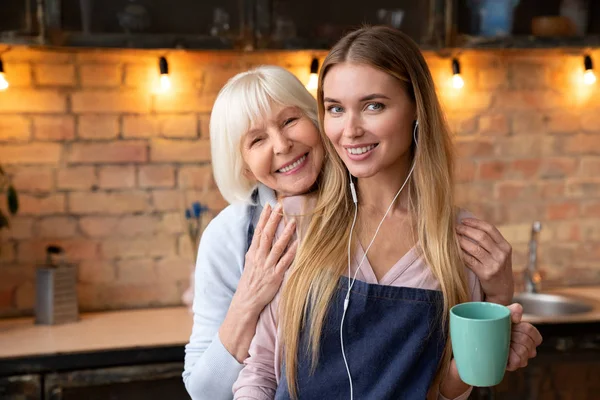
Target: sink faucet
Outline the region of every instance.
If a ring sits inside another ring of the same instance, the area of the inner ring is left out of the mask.
[[[532,224],[531,237],[529,243],[529,253],[528,264],[524,272],[524,276],[525,292],[533,293],[537,293],[540,289],[539,285],[541,281],[541,275],[538,270],[537,265],[537,258],[538,240],[539,232],[541,231],[542,225],[540,221],[536,221]]]

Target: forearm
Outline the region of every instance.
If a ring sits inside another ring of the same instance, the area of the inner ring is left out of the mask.
[[[439,395],[438,399],[452,399],[463,398],[466,393],[468,398],[467,392],[470,391],[471,387],[462,381],[458,373],[458,372],[454,358],[449,367],[446,375],[442,381],[440,385]]]
[[[223,345],[236,360],[241,364],[248,356],[248,351],[251,341],[255,334],[258,318],[261,310],[257,307],[247,302],[240,296],[236,293],[233,298],[231,305],[223,322],[219,330],[219,337]]]

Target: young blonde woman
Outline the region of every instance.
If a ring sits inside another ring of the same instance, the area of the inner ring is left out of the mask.
[[[471,389],[460,380],[448,344],[447,332],[448,310],[457,303],[482,299],[482,291],[488,294],[487,299],[507,304],[512,294],[510,247],[495,228],[458,210],[454,202],[452,173],[453,159],[449,132],[435,92],[433,81],[424,59],[415,43],[396,29],[377,27],[357,30],[337,43],[323,62],[318,92],[319,114],[327,155],[314,207],[306,207],[300,197],[284,199],[286,211],[313,215],[309,225],[301,231],[301,244],[282,291],[262,313],[249,351],[250,355],[234,387],[234,399],[330,399],[388,399],[467,398]],[[531,324],[515,323],[513,329],[509,370],[524,366],[542,339]],[[521,309],[513,304],[513,322],[519,322]]]

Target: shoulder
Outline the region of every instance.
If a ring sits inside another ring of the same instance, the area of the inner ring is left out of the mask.
[[[203,233],[202,237],[202,241],[207,242],[216,242],[223,243],[223,238],[225,235],[230,236],[236,232],[246,232],[249,222],[249,205],[245,203],[235,203],[228,206],[218,213],[219,214],[210,221]]]

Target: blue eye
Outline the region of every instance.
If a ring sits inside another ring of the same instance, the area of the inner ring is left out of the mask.
[[[385,106],[381,103],[371,103],[367,105],[367,108],[372,111],[379,111],[385,108]]]
[[[343,112],[343,108],[339,106],[330,106],[326,108],[329,113],[336,114]]]

